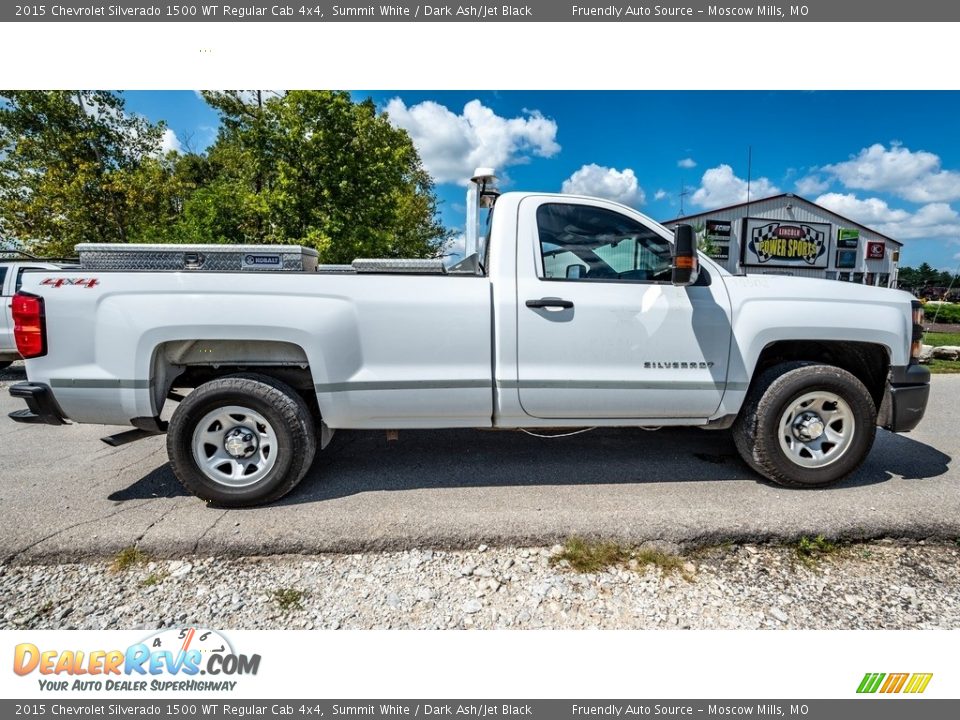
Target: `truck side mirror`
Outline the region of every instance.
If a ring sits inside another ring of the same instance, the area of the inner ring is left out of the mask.
[[[699,264],[697,252],[697,244],[693,226],[686,224],[680,224],[675,228],[674,249],[672,264],[672,284],[676,286],[687,286],[695,283],[699,273]]]

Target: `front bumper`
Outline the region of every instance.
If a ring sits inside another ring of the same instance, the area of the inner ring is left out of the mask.
[[[9,413],[8,417],[16,422],[34,424],[62,425],[66,424],[66,419],[55,399],[50,387],[43,383],[23,382],[12,386],[9,392],[12,397],[25,399],[28,408]]]
[[[891,367],[884,396],[878,416],[878,425],[893,432],[908,432],[916,427],[924,415],[929,397],[930,384],[930,372],[926,367],[915,364],[904,366]]]

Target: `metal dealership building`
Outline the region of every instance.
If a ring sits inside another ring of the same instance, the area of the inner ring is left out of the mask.
[[[822,278],[885,287],[896,287],[901,242],[833,212],[822,206],[791,193],[786,193],[670,220],[664,224],[671,228],[681,223],[692,224],[708,254],[732,273],[772,274]]]

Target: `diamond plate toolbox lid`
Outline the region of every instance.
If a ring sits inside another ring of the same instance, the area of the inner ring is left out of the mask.
[[[275,245],[183,244],[158,244],[84,243],[76,246],[82,270],[190,271],[225,272],[254,271],[284,271],[313,272],[317,270],[318,255],[316,250],[299,246]]]

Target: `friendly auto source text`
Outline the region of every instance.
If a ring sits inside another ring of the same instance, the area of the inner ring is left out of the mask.
[[[705,10],[686,7],[654,5],[622,6],[612,5],[600,7],[572,5],[571,12],[574,17],[690,17],[697,16],[718,17],[733,16],[782,18],[788,16],[806,16],[810,9],[805,5],[794,5],[783,7],[776,5],[760,5],[747,7],[710,5]]]
[[[580,716],[620,717],[625,716],[691,716],[696,713],[692,705],[642,704],[625,704],[589,705],[573,704],[570,709],[573,715]],[[799,716],[808,715],[809,707],[804,704],[781,705],[776,703],[763,703],[765,704],[746,705],[708,704],[707,715],[753,715],[771,717]]]

